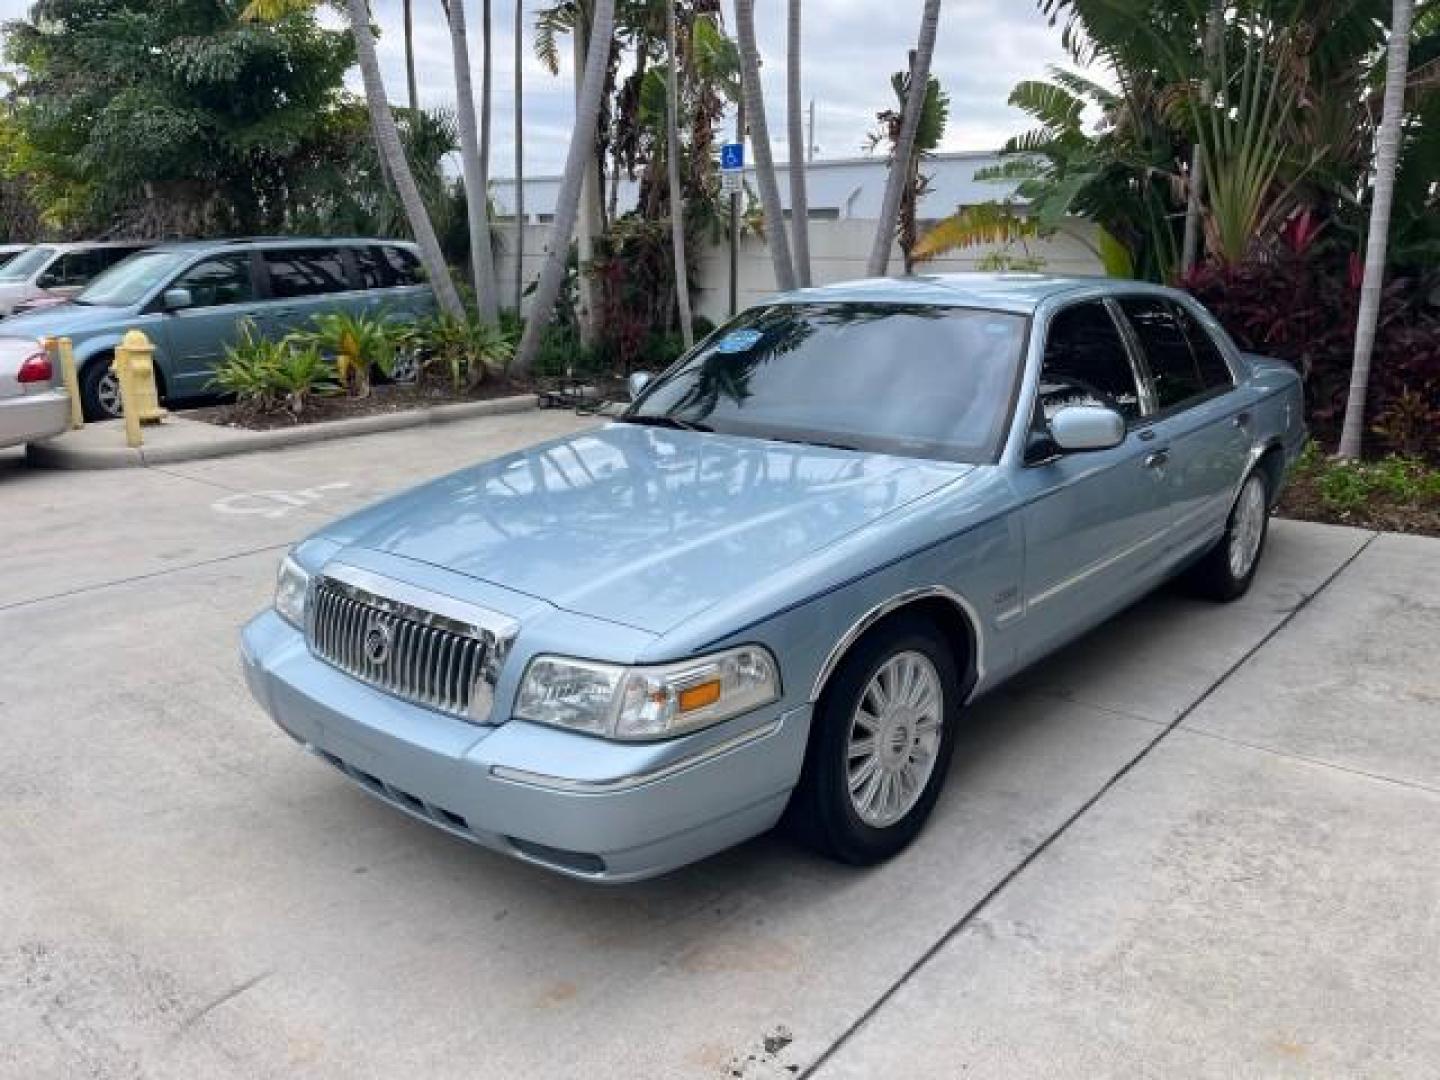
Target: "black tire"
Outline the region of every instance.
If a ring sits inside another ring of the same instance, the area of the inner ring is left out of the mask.
[[[1232,508],[1225,531],[1218,543],[1185,573],[1184,583],[1197,595],[1220,602],[1237,600],[1248,591],[1261,561],[1267,536],[1270,505],[1269,481],[1264,468],[1256,468],[1246,478]],[[1247,565],[1232,559],[1232,553],[1243,540],[1242,532],[1251,526],[1243,524],[1247,514],[1255,514],[1254,505],[1259,501],[1258,536],[1252,539],[1253,549]]]
[[[925,617],[901,615],[882,624],[857,643],[843,660],[817,704],[805,765],[787,812],[787,824],[798,839],[831,858],[862,867],[882,862],[905,848],[920,832],[942,789],[953,750],[962,690],[955,660],[941,632]],[[906,653],[918,653],[930,662],[938,679],[941,696],[939,738],[933,765],[916,801],[893,823],[879,828],[862,819],[850,794],[850,735],[854,716],[872,680],[888,662]]]
[[[93,422],[120,418],[122,414],[117,407],[112,411],[108,403],[113,402],[118,403],[118,383],[113,384],[113,396],[107,384],[116,379],[111,369],[111,358],[106,355],[93,358],[81,372],[79,381],[81,401],[84,418],[87,422]]]

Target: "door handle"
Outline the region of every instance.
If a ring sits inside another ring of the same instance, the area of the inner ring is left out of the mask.
[[[1144,460],[1144,467],[1152,469],[1157,469],[1161,468],[1168,463],[1169,455],[1168,449],[1162,449],[1149,453]]]
[[[1251,414],[1247,411],[1243,411],[1233,417],[1232,422],[1236,428],[1246,428],[1250,424],[1251,418]]]

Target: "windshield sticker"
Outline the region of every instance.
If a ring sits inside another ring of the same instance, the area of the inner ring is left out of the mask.
[[[762,339],[763,334],[756,330],[736,330],[727,334],[719,340],[715,346],[715,351],[721,353],[741,353],[750,351]]]

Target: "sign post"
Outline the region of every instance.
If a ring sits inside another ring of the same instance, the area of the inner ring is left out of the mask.
[[[744,146],[744,112],[742,103],[737,120],[737,141],[723,144],[720,149],[721,191],[729,196],[730,206],[730,256],[729,315],[734,318],[738,307],[738,264],[740,217],[740,198],[743,187],[743,173],[745,161]]]

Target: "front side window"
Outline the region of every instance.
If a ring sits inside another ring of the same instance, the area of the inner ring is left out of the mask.
[[[341,253],[337,248],[318,249],[284,249],[265,252],[264,258],[269,272],[271,295],[277,299],[290,299],[346,291],[351,288]]]
[[[1027,327],[1024,316],[985,310],[911,304],[837,303],[780,304],[744,313],[661,377],[622,418],[629,422],[694,428],[752,437],[976,463],[994,461],[1011,414]]]
[[[1163,411],[1183,404],[1205,393],[1206,388],[1196,363],[1195,357],[1173,304],[1161,297],[1143,296],[1131,296],[1120,298],[1119,303],[1144,352],[1154,385],[1158,408]]]
[[[171,287],[189,290],[194,307],[201,308],[253,302],[255,296],[251,274],[250,258],[248,254],[239,253],[204,260],[184,272],[175,281]]]
[[[103,269],[96,251],[91,250],[65,252],[53,263],[37,281],[37,285],[42,288],[57,288],[81,286],[89,282]]]
[[[1102,301],[1088,301],[1062,309],[1051,319],[1045,346],[1037,398],[1037,421],[1048,421],[1058,409],[1070,405],[1102,405],[1114,409],[1131,422],[1139,419],[1143,411],[1139,389],[1124,341],[1108,307]]]

